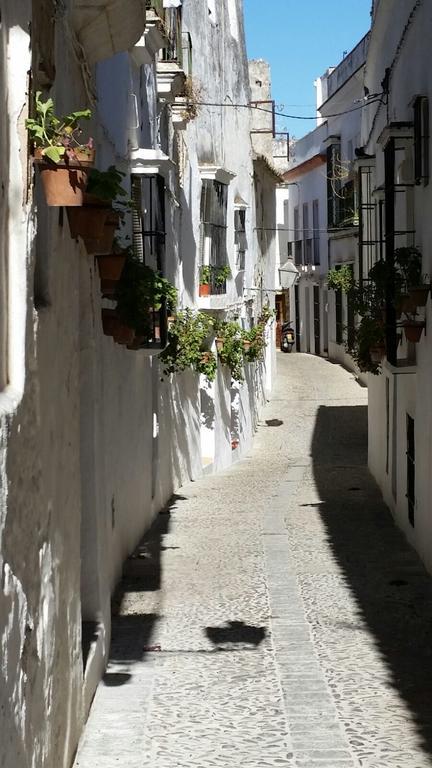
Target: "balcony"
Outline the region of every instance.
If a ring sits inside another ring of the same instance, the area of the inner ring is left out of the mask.
[[[99,61],[109,58],[120,52],[130,50],[138,41],[143,34],[146,23],[146,0],[95,0],[91,3],[87,0],[74,0],[70,13],[71,23],[80,44],[84,50],[87,63],[92,66]]]
[[[158,95],[166,101],[173,102],[180,97],[185,95],[185,88],[186,78],[192,75],[192,47],[190,34],[182,31],[181,8],[164,8],[164,23],[168,42],[161,54],[157,66],[157,73]],[[184,104],[179,106],[184,110]]]
[[[143,34],[131,51],[132,58],[137,66],[148,64],[154,64],[155,59],[159,52],[168,46],[169,42],[166,28],[164,18],[165,11],[162,0],[146,0],[146,27]]]

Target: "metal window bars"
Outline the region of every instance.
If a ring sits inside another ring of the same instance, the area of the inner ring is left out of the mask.
[[[154,271],[162,273],[164,264],[165,232],[165,185],[163,177],[157,174],[147,175],[133,174],[131,178],[131,195],[134,205],[132,212],[132,245],[134,258]],[[140,344],[141,349],[162,349],[166,346],[167,336],[167,312],[164,300],[160,309],[148,308],[149,321],[148,325],[150,330],[147,337]]]
[[[200,265],[211,266],[210,285],[210,294],[226,294],[226,280],[218,280],[218,269],[228,265],[226,236],[227,230],[227,202],[228,188],[226,184],[210,179],[203,179],[202,184],[201,200]]]

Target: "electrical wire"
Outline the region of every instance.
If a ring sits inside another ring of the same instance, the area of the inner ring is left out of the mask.
[[[318,115],[308,116],[302,116],[289,114],[269,109],[252,104],[238,104],[232,103],[202,102],[196,102],[196,106],[201,106],[223,108],[227,107],[234,108],[238,108],[253,109],[264,112],[268,114],[291,119],[306,120],[316,120]],[[382,93],[371,99],[365,100],[363,104],[337,113],[330,114],[323,116],[324,121],[328,118],[342,116],[362,109],[365,107],[377,102],[382,102],[381,96],[386,95]]]

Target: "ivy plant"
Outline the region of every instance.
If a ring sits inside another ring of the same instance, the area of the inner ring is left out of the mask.
[[[206,314],[188,308],[177,314],[168,331],[168,344],[160,355],[164,375],[169,375],[191,369],[206,376],[209,381],[213,381],[216,375],[217,360],[209,348],[209,340],[213,330],[213,320]]]
[[[229,265],[225,265],[220,267],[214,267],[214,276],[215,284],[220,288],[226,281],[226,280],[230,278],[232,273]]]
[[[90,119],[91,113],[90,109],[76,111],[62,117],[57,117],[54,112],[54,101],[50,98],[42,102],[40,90],[35,97],[36,117],[26,119],[25,126],[35,147],[44,149],[42,155],[58,165],[65,157],[71,159],[75,158],[78,151],[89,154],[93,148],[93,141],[91,137],[85,145],[78,140],[81,133],[80,121]]]
[[[265,327],[262,323],[258,323],[249,330],[243,332],[243,339],[251,343],[249,349],[244,350],[244,356],[247,362],[255,362],[262,359],[265,347]]]
[[[111,165],[106,171],[100,171],[94,167],[90,172],[87,187],[87,192],[108,202],[121,198],[127,197],[127,193],[122,184],[126,174],[118,170],[115,166]]]
[[[329,270],[327,277],[328,288],[334,290],[341,290],[347,294],[354,286],[354,279],[352,269],[349,264],[344,264],[338,269],[334,268]]]
[[[231,375],[234,380],[240,382],[244,381],[244,375],[243,364],[244,360],[243,333],[242,329],[238,323],[234,322],[222,322],[215,322],[214,327],[216,333],[223,343],[222,349],[218,353],[221,363],[230,369]]]

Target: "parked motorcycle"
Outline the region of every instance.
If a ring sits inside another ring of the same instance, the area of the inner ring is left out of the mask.
[[[295,331],[291,326],[291,322],[287,322],[282,325],[281,334],[281,338],[280,347],[281,351],[286,353],[291,352],[293,347],[295,343]]]

